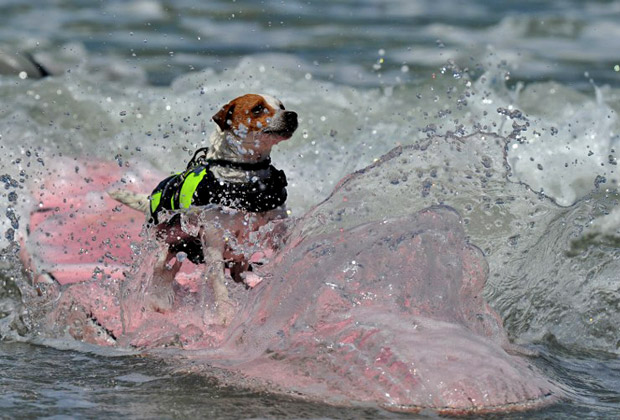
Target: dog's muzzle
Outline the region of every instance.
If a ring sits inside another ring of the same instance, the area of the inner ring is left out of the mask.
[[[292,135],[296,129],[297,129],[298,125],[297,113],[292,111],[285,111],[283,115],[283,120],[284,126],[282,131],[286,132],[287,134]]]
[[[278,135],[289,139],[298,127],[297,113],[292,111],[284,111],[278,120],[277,124],[264,131],[264,133]]]

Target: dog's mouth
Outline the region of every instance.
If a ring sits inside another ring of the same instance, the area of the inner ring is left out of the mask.
[[[278,126],[274,127],[267,127],[262,133],[275,136],[285,139],[290,138],[298,127],[297,114],[291,111],[285,111],[281,118],[281,122]]]
[[[283,129],[267,129],[263,131],[263,133],[272,136],[285,139],[289,139],[293,135],[296,128],[296,127],[292,129],[285,128]]]

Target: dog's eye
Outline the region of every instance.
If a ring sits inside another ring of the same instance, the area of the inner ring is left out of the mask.
[[[285,110],[285,109],[284,105],[280,103],[279,107],[281,110]]]
[[[264,108],[263,106],[259,104],[252,109],[252,113],[255,115],[260,115]]]

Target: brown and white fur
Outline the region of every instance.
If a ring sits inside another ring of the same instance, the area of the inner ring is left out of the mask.
[[[208,160],[223,160],[240,163],[257,163],[269,158],[272,147],[284,140],[289,139],[297,128],[297,113],[286,111],[281,101],[269,95],[246,94],[231,101],[219,110],[212,118],[216,125],[216,129],[210,137],[211,146],[207,155]],[[233,252],[227,244],[225,237],[233,234],[237,242],[241,243],[248,238],[249,234],[272,220],[286,216],[284,209],[277,209],[261,213],[251,213],[224,208],[213,216],[215,220],[208,221],[201,224],[199,235],[202,245],[206,268],[205,277],[212,287],[218,320],[223,324],[229,323],[233,308],[228,295],[223,261],[233,259],[238,267],[247,270],[248,262]],[[170,251],[161,256],[156,264],[152,289],[147,292],[151,297],[151,308],[160,311],[166,311],[172,306],[174,298],[172,283],[180,267],[178,261],[170,267],[169,263],[175,256]],[[269,169],[247,170],[223,166],[209,168],[218,179],[233,183],[268,176]],[[148,212],[148,197],[118,190],[109,192],[112,197],[136,209]],[[169,228],[166,243],[182,236],[180,227]],[[252,282],[260,281],[255,274],[247,272],[247,276],[253,276]]]

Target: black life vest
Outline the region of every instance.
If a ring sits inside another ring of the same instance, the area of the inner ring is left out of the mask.
[[[283,205],[287,197],[287,181],[284,172],[275,168],[268,159],[262,162],[250,164],[216,160],[205,160],[201,164],[171,176],[160,182],[150,195],[150,209],[153,223],[158,223],[157,216],[162,209],[174,210],[211,204],[221,205],[249,212],[265,212]],[[213,166],[223,166],[246,170],[269,169],[269,176],[246,182],[230,182],[217,178],[209,168]]]

